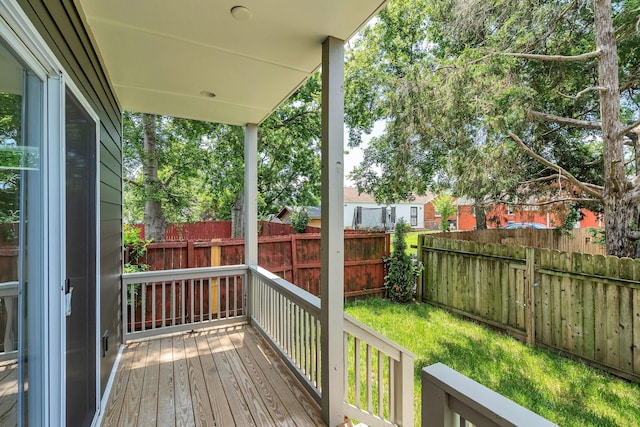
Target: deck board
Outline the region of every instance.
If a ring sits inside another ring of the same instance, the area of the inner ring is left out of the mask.
[[[319,406],[303,388],[266,341],[251,326],[236,326],[148,340],[130,344],[125,348],[101,425],[117,426],[124,425],[168,426],[311,426],[323,425]]]
[[[13,361],[0,363],[0,426],[12,427],[17,425],[17,394],[18,390],[17,373],[17,364],[14,360]]]

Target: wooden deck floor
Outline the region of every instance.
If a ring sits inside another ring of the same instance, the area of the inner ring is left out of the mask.
[[[250,326],[237,327],[204,331],[134,343],[127,345],[117,372],[101,425],[106,426],[311,426],[323,425],[319,407],[298,382],[267,342]]]
[[[17,426],[17,395],[18,391],[17,374],[17,363],[14,361],[9,361],[7,362],[0,362],[0,426],[7,427]]]

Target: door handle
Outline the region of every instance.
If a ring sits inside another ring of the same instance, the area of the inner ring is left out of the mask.
[[[65,311],[67,317],[71,316],[72,312],[72,299],[73,287],[70,286],[71,282],[69,278],[68,277],[65,281],[65,304],[66,308]]]

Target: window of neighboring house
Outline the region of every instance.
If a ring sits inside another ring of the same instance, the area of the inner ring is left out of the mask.
[[[410,224],[412,227],[416,227],[418,224],[418,208],[416,207],[411,207],[410,214]]]
[[[512,207],[507,207],[507,215],[514,215],[514,211],[510,208]]]

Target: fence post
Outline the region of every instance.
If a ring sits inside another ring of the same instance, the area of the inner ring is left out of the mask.
[[[524,282],[525,288],[525,301],[526,307],[525,314],[526,342],[529,345],[535,345],[535,282],[535,248],[531,247],[526,247],[526,266]]]
[[[424,237],[423,233],[418,235],[417,252],[417,257],[418,261],[423,267],[419,274],[417,278],[416,291],[416,299],[418,302],[422,302],[423,296],[423,289],[424,285],[423,278],[424,267],[426,264],[424,258],[424,252],[422,249],[424,242]]]
[[[291,234],[290,237],[291,256],[292,268],[292,283],[300,286],[298,283],[297,258],[297,246],[296,248],[297,234]]]

